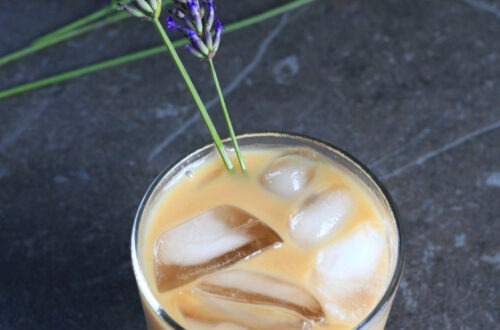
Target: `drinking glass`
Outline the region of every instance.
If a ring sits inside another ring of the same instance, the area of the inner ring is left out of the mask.
[[[367,330],[379,330],[384,328],[402,273],[404,261],[404,241],[402,225],[396,208],[390,196],[379,180],[360,162],[346,152],[330,144],[308,137],[294,134],[266,132],[242,135],[238,137],[239,146],[244,150],[246,146],[269,148],[274,146],[283,147],[309,148],[350,171],[363,185],[381,206],[384,216],[389,220],[389,262],[390,270],[385,291],[376,305],[371,311],[354,329]],[[149,330],[172,329],[184,329],[173,319],[169,315],[154,296],[151,286],[156,284],[147,282],[143,271],[145,266],[141,260],[141,250],[143,246],[145,222],[163,192],[171,186],[177,177],[184,174],[190,167],[197,166],[205,159],[212,157],[218,157],[213,145],[208,145],[191,153],[183,159],[174,163],[163,171],[151,184],[141,202],[133,225],[131,241],[131,253],[133,268],[147,324]]]

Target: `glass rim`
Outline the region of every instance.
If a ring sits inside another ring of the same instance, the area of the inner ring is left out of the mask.
[[[391,280],[384,293],[377,303],[370,312],[354,329],[360,329],[377,316],[378,312],[382,310],[391,299],[396,291],[403,272],[405,257],[405,237],[403,225],[399,212],[391,196],[379,178],[364,164],[349,153],[338,147],[330,143],[302,134],[283,132],[259,132],[243,134],[237,136],[238,141],[257,138],[264,138],[268,137],[280,139],[289,139],[292,141],[300,141],[316,145],[340,155],[359,168],[366,177],[371,180],[389,206],[389,210],[392,214],[396,226],[397,240],[397,258]],[[195,150],[171,163],[164,169],[160,173],[152,182],[147,189],[141,201],[135,216],[131,236],[131,244],[130,248],[132,263],[135,279],[141,295],[152,310],[165,322],[175,330],[187,330],[176,322],[161,306],[157,300],[148,284],[140,265],[137,245],[138,243],[139,228],[145,208],[151,196],[164,177],[179,166],[195,156],[214,148],[213,142]],[[226,143],[230,140],[227,139],[222,142]]]

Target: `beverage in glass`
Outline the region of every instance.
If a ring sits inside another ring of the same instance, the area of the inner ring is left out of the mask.
[[[211,145],[196,151],[163,172],[154,182],[144,197],[135,220],[132,236],[132,262],[149,329],[325,329],[383,329],[401,276],[404,256],[401,225],[391,199],[377,179],[360,163],[343,151],[317,140],[295,135],[276,133],[246,134],[238,138],[248,169],[247,174],[227,172]]]

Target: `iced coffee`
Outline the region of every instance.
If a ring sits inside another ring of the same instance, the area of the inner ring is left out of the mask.
[[[132,250],[135,271],[149,329],[350,329],[383,329],[402,268],[402,248],[399,224],[392,205],[380,187],[363,167],[341,152],[325,144],[305,138],[280,134],[242,136],[241,144],[248,170],[247,174],[227,173],[217,155],[206,148],[191,155],[162,175],[152,186],[140,208],[134,229]]]

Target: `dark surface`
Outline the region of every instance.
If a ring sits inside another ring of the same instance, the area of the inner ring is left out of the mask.
[[[238,133],[268,130],[288,131],[310,135],[330,142],[350,151],[382,178],[399,207],[407,235],[407,265],[387,329],[493,329],[499,326],[500,210],[500,3],[492,0],[394,1],[318,1],[304,8],[225,36],[222,49],[215,60]],[[171,62],[162,54],[0,101],[0,329],[145,329],[129,258],[129,238],[134,212],[149,183],[162,168],[185,153],[209,142],[209,137]],[[153,26],[135,19],[127,21],[78,37],[0,68],[0,89],[160,43]],[[41,34],[102,7],[107,1],[42,1],[0,1],[0,55],[16,50]],[[280,4],[286,1],[238,1],[218,0],[219,16],[226,24]],[[182,54],[206,101],[215,97],[207,66]],[[216,106],[212,105],[217,127],[224,127]]]

